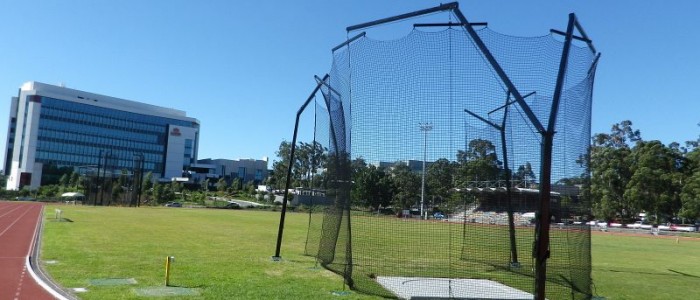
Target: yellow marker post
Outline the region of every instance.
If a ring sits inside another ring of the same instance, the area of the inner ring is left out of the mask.
[[[165,271],[165,285],[168,286],[169,286],[170,268],[172,262],[174,262],[174,257],[172,256],[168,256],[167,258],[166,256]]]

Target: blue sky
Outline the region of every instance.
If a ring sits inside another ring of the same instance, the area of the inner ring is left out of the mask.
[[[347,26],[437,5],[439,1],[165,1],[120,0],[24,1],[0,0],[0,100],[0,124],[7,124],[9,101],[23,82],[33,80],[57,85],[62,83],[71,88],[183,110],[201,121],[200,158],[275,158],[274,153],[282,139],[291,140],[295,114],[314,86],[313,75],[321,76],[330,70],[332,48],[346,39]],[[665,144],[696,139],[700,130],[700,91],[696,88],[700,82],[700,19],[695,15],[700,9],[700,1],[548,1],[460,1],[460,8],[471,22],[486,21],[493,30],[521,37],[547,35],[552,28],[565,30],[568,13],[574,12],[602,55],[594,89],[593,133],[607,132],[613,123],[630,118],[646,140],[659,139]],[[368,35],[377,38],[395,38],[410,32],[410,24],[368,30]],[[6,128],[0,131],[0,144],[5,142]],[[447,15],[434,17],[446,21]]]

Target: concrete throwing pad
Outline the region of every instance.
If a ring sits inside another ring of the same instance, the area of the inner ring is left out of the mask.
[[[180,296],[197,296],[201,294],[198,289],[187,288],[177,287],[147,287],[133,290],[138,296],[149,297],[157,297]]]
[[[482,279],[459,279],[437,278],[409,277],[385,277],[381,276],[377,278],[377,282],[400,298],[405,299],[472,299],[485,300],[489,299],[518,300],[529,300],[533,299],[533,295],[529,293],[510,287],[494,281]]]
[[[103,279],[91,279],[90,281],[90,285],[95,286],[109,286],[126,285],[130,285],[137,284],[137,281],[133,278],[105,278]]]

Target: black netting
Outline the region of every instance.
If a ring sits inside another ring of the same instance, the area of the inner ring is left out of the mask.
[[[318,172],[319,179],[315,188],[323,194],[322,213],[310,213],[306,254],[314,256],[327,268],[344,276],[349,285],[359,291],[390,297],[402,296],[388,290],[385,278],[401,278],[404,286],[428,282],[427,289],[439,282],[447,286],[451,297],[460,297],[460,279],[485,280],[466,289],[483,289],[479,297],[501,299],[507,296],[493,288],[499,284],[534,295],[534,266],[535,216],[539,206],[542,133],[538,129],[464,29],[453,27],[442,31],[413,31],[405,37],[387,42],[362,37],[335,51],[330,77],[320,89],[324,100],[317,102],[314,140],[327,149],[324,166]],[[590,230],[585,224],[589,215],[587,154],[590,135],[591,103],[594,72],[594,55],[589,48],[574,44],[571,48],[557,118],[552,159],[550,257],[547,263],[547,299],[588,299],[591,295]],[[486,28],[477,32],[541,124],[547,127],[564,43],[552,35],[526,38],[503,35]]]

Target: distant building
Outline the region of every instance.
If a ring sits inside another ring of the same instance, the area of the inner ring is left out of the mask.
[[[379,162],[378,165],[379,168],[393,169],[397,164],[402,164],[407,165],[412,172],[420,173],[423,169],[423,161],[417,160],[400,160],[402,161],[388,162]],[[426,161],[426,169],[427,169],[434,163]]]
[[[244,183],[253,182],[260,185],[268,176],[268,160],[265,158],[261,160],[251,159],[228,160],[230,159],[203,159],[199,160],[189,168],[189,175],[195,183],[200,182],[209,178],[218,179],[223,177],[228,181],[238,180]]]
[[[17,190],[25,186],[36,188],[41,184],[43,170],[48,167],[101,168],[110,172],[118,172],[123,169],[132,170],[139,159],[143,158],[144,172],[153,172],[154,178],[165,179],[182,176],[182,170],[188,168],[197,158],[200,122],[196,119],[189,117],[182,111],[36,82],[26,82],[19,90],[18,97],[12,97],[4,167],[7,177],[7,189]]]

